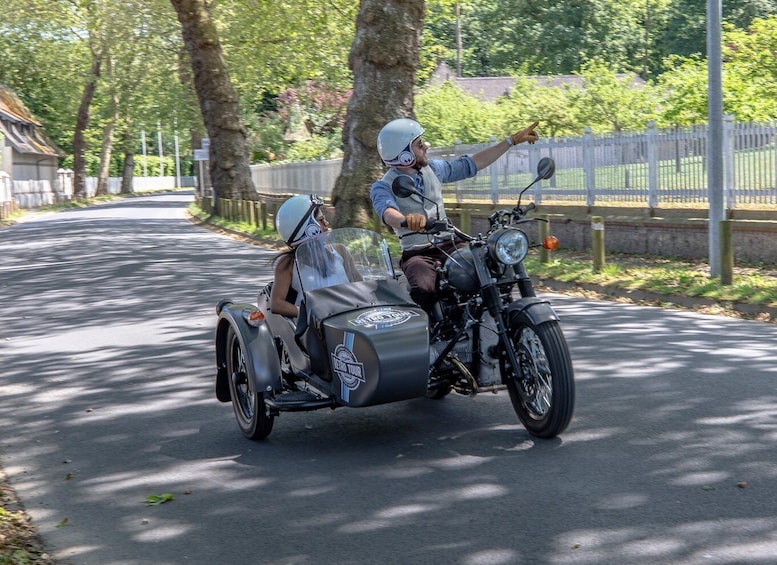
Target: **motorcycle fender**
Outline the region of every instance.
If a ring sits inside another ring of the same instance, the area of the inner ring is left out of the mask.
[[[527,317],[532,324],[536,326],[546,322],[559,320],[558,316],[551,306],[549,301],[536,297],[525,297],[509,304],[505,312],[505,318],[508,322],[516,316],[523,315]]]
[[[246,355],[246,364],[249,378],[255,383],[255,391],[278,390],[281,386],[281,373],[280,362],[274,340],[266,323],[262,323],[257,327],[249,325],[243,317],[243,312],[257,309],[251,304],[231,304],[224,307],[219,315],[216,332],[216,359],[217,363],[216,392],[217,399],[222,402],[229,402],[231,398],[227,370],[227,336],[229,328],[233,328]]]

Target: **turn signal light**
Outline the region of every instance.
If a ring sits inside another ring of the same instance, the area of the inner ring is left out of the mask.
[[[258,327],[265,318],[265,316],[262,311],[256,310],[252,310],[244,313],[244,318],[248,324],[254,327]]]
[[[549,236],[543,239],[543,244],[542,244],[545,249],[552,250],[558,249],[559,245],[559,241],[557,237],[553,236]]]

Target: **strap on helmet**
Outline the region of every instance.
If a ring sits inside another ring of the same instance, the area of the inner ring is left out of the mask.
[[[290,242],[294,242],[300,230],[309,223],[309,218],[314,215],[316,210],[324,204],[323,200],[315,194],[311,194],[310,197],[311,204],[306,213],[302,217],[292,232],[288,242]],[[292,243],[288,245],[293,245]]]

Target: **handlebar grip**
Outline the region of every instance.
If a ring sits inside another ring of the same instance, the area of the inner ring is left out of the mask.
[[[447,222],[443,220],[439,220],[431,218],[427,218],[427,221],[423,229],[423,232],[433,233],[437,233],[444,230],[447,226]],[[407,220],[402,220],[400,223],[400,227],[404,228],[408,228]]]
[[[525,209],[525,212],[528,212],[537,208],[535,203],[531,203],[527,205]]]

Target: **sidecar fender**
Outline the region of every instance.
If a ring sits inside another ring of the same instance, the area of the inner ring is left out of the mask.
[[[255,306],[248,304],[227,304],[221,311],[218,318],[215,341],[217,367],[216,386],[216,398],[222,402],[229,402],[231,398],[227,370],[227,338],[229,327],[233,329],[243,349],[249,378],[255,383],[255,391],[278,390],[281,386],[281,373],[280,362],[274,340],[266,323],[262,323],[257,327],[248,324],[243,316],[244,312],[256,310]]]
[[[525,316],[532,324],[536,326],[549,321],[558,321],[559,317],[553,309],[549,301],[536,297],[524,297],[509,304],[506,310],[506,314],[505,318],[508,322],[517,316]]]

